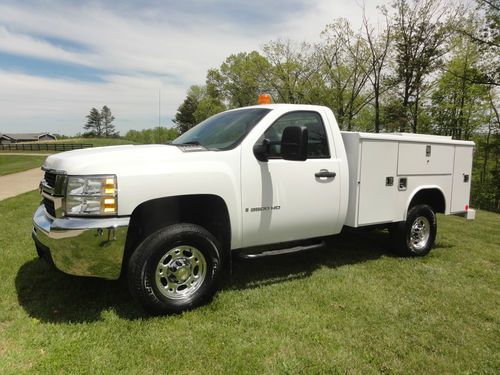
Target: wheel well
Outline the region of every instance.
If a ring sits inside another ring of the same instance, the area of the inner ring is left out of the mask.
[[[412,199],[409,205],[408,210],[417,205],[422,204],[427,204],[432,208],[434,212],[439,213],[445,213],[446,204],[445,199],[443,193],[439,189],[435,188],[431,188],[429,189],[424,189],[417,192]]]
[[[202,226],[216,237],[222,247],[223,255],[227,255],[230,250],[231,232],[229,216],[226,204],[221,197],[214,195],[187,195],[183,196],[168,197],[156,199],[145,202],[136,207],[131,216],[125,248],[125,253],[123,267],[127,264],[130,257],[137,246],[148,236],[158,230],[169,225],[180,223],[190,223]]]

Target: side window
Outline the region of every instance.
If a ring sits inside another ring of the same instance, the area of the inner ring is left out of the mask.
[[[265,138],[271,142],[269,158],[281,158],[281,140],[284,129],[289,126],[304,126],[308,128],[308,158],[329,158],[330,156],[327,137],[324,125],[321,117],[318,112],[306,111],[297,111],[286,114],[281,117],[270,126],[261,137],[258,142],[261,142]]]

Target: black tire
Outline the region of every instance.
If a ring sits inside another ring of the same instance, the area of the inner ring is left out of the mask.
[[[221,272],[221,265],[220,248],[215,237],[202,227],[192,224],[176,224],[164,228],[150,235],[139,245],[130,258],[128,265],[128,281],[131,294],[149,313],[156,314],[178,313],[204,304],[209,301],[217,290]],[[186,272],[190,274],[189,279],[185,280]],[[183,285],[187,285],[184,289],[180,289]]]
[[[411,208],[408,212],[406,221],[392,224],[389,229],[396,252],[404,256],[410,256],[414,257],[427,255],[433,247],[437,232],[437,225],[436,216],[432,208],[425,204],[421,204]]]

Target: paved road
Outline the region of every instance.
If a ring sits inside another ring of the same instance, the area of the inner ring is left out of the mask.
[[[0,176],[0,201],[7,198],[12,197],[29,191],[36,190],[38,187],[43,175],[43,171],[39,168],[35,168],[27,171]]]

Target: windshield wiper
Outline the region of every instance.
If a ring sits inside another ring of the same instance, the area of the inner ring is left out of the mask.
[[[202,145],[198,142],[200,141],[192,140],[194,141],[189,141],[181,143],[179,144],[182,145]]]

